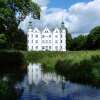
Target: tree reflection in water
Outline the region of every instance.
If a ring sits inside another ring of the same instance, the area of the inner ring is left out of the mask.
[[[26,69],[24,69],[25,65],[21,66],[17,66],[17,65],[12,67],[12,69],[10,69],[10,66],[12,65],[7,65],[9,66],[2,66],[5,68],[0,67],[0,100],[18,100],[19,95],[23,92],[23,88],[21,87],[19,86],[21,85],[16,85],[17,83],[22,81],[24,78],[25,72],[26,74]],[[6,71],[3,69],[6,68]],[[18,68],[17,70],[15,69]],[[10,70],[7,70],[8,69]]]

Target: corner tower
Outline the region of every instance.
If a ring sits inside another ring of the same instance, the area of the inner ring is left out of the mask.
[[[60,33],[61,37],[60,35],[61,39],[60,37],[61,42],[60,46],[61,44],[61,51],[66,51],[66,28],[64,22],[62,20],[61,27],[61,35]]]

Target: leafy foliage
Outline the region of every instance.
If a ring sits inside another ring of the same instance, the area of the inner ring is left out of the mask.
[[[100,26],[95,26],[97,27],[93,28],[87,36],[79,35],[79,36],[72,39],[72,42],[70,50],[91,50],[100,49]]]
[[[87,42],[86,43],[87,49],[99,49],[100,47],[100,26],[98,26],[94,28],[90,31],[90,33],[87,38]]]
[[[32,13],[34,19],[35,18],[40,18],[40,7],[36,4],[30,0],[0,0],[0,34],[3,34],[1,33],[5,34],[5,35],[7,39],[7,45],[5,45],[9,48],[20,49],[24,48],[23,49],[27,48],[26,47],[26,37],[23,31],[19,30],[18,27],[20,22],[24,20],[29,13]],[[20,42],[19,40],[18,38],[20,38]],[[5,48],[4,46],[3,48]]]
[[[72,40],[72,36],[71,35],[68,31],[66,27],[66,49],[69,50],[71,49]]]
[[[79,36],[73,39],[71,47],[71,50],[81,50],[85,49],[85,45],[87,37],[82,35]]]
[[[0,49],[3,48],[7,47],[6,46],[7,40],[7,36],[6,38],[5,34],[0,34]]]

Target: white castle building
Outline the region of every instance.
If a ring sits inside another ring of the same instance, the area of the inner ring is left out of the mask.
[[[29,24],[29,26],[27,36],[27,45],[28,51],[66,51],[66,30],[64,26],[64,22],[61,23],[61,27],[59,28],[60,27],[56,27],[54,28],[53,26],[52,30],[49,26],[41,27],[43,28],[35,26],[33,28],[32,23],[31,21]]]

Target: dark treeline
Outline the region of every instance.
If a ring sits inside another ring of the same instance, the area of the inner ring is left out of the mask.
[[[85,35],[79,35],[79,36],[72,39],[71,35],[69,34],[68,33],[67,31],[67,38],[69,38],[65,41],[67,41],[67,49],[70,50],[74,51],[75,50],[93,50],[100,49],[100,26],[96,26],[98,27],[93,28],[88,35],[84,36]]]

